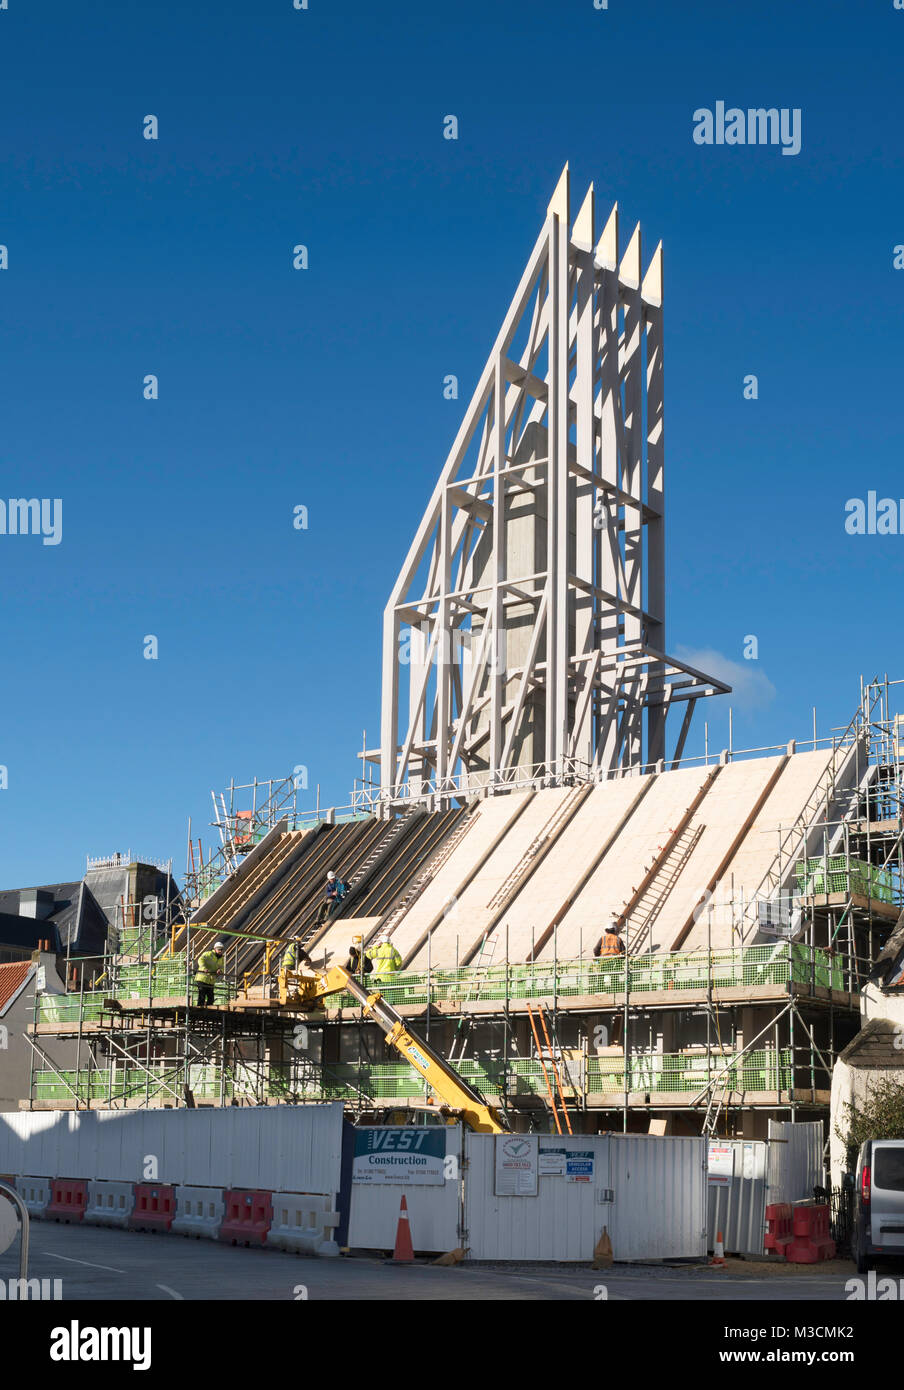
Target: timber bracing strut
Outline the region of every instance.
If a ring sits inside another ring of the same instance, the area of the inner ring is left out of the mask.
[[[384,612],[381,747],[381,794],[387,802],[430,794],[440,799],[529,779],[556,783],[654,767],[666,760],[666,716],[671,705],[682,703],[688,715],[699,696],[728,692],[724,684],[667,655],[665,637],[663,344],[661,243],[643,274],[639,224],[620,254],[617,204],[596,240],[592,185],[569,234],[569,173],[565,166],[542,228]],[[684,745],[687,719],[676,742]]]

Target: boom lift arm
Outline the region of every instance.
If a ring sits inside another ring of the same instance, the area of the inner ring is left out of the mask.
[[[387,1041],[428,1083],[447,1106],[461,1111],[463,1119],[472,1131],[483,1133],[503,1133],[510,1129],[502,1113],[486,1101],[479,1091],[463,1080],[447,1061],[407,1027],[398,1012],[385,1000],[379,991],[369,992],[341,966],[333,966],[326,971],[312,975],[282,971],[279,976],[279,997],[281,1005],[292,1004],[302,1006],[321,1003],[327,995],[346,990],[357,999],[366,1015],[371,1018],[383,1029]]]

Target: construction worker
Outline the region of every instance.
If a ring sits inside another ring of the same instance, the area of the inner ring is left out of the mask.
[[[294,972],[303,966],[310,966],[311,962],[307,953],[301,948],[296,940],[292,940],[285,950],[281,959],[281,971]]]
[[[402,963],[401,955],[386,933],[381,933],[371,951],[371,955],[373,963],[373,980],[377,982],[386,983],[391,975],[401,969]]]
[[[349,954],[344,967],[351,975],[363,975],[370,974],[373,967],[371,957],[361,951],[362,937],[356,937],[349,949]]]
[[[617,957],[625,954],[625,947],[621,938],[619,920],[613,917],[609,922],[600,941],[595,948],[593,953],[595,957]]]
[[[198,989],[197,1006],[213,1005],[214,1001],[214,986],[223,966],[223,956],[225,949],[225,943],[221,940],[217,940],[211,950],[205,952],[198,958],[195,979]]]
[[[346,885],[339,880],[335,872],[331,870],[327,875],[324,901],[319,908],[316,921],[318,926],[324,924],[327,919],[334,913],[346,891]]]

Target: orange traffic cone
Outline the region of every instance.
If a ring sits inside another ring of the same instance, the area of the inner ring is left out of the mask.
[[[717,1238],[714,1251],[713,1258],[710,1263],[714,1267],[723,1268],[727,1267],[724,1255],[723,1234],[720,1229],[717,1233]]]
[[[403,1193],[401,1200],[393,1258],[393,1262],[404,1263],[414,1262],[414,1254],[410,1230],[406,1197]]]

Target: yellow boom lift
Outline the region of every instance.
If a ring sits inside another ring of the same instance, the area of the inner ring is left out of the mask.
[[[445,1105],[461,1113],[462,1118],[472,1131],[480,1133],[505,1133],[510,1128],[502,1112],[488,1103],[478,1090],[462,1079],[453,1068],[422,1039],[407,1028],[399,1013],[385,1000],[379,991],[370,992],[342,967],[334,965],[323,972],[312,974],[283,970],[278,976],[280,1005],[301,1008],[321,1006],[326,996],[346,990],[359,1002],[365,1014],[383,1029],[387,1041],[430,1085]]]

